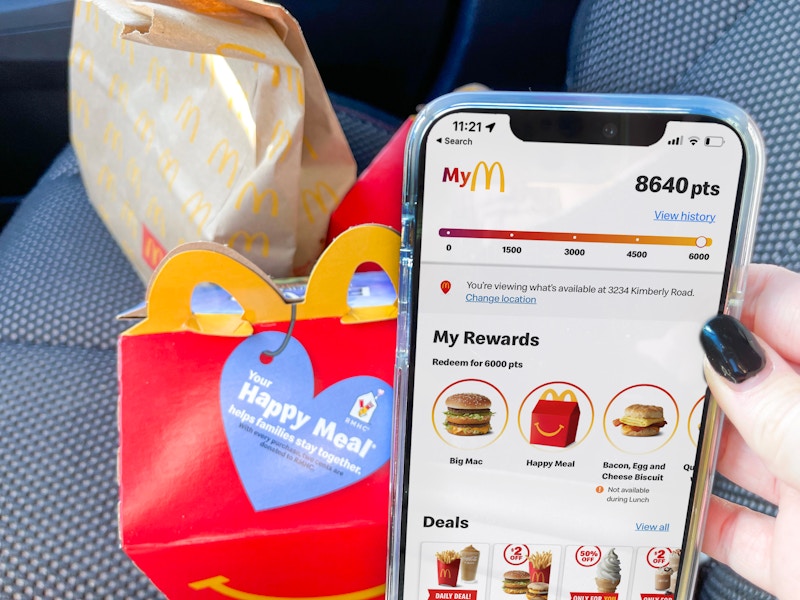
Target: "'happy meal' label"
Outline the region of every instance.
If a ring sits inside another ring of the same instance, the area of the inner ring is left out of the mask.
[[[231,353],[223,369],[220,386],[220,408],[226,436],[240,479],[255,510],[265,510],[299,502],[337,491],[366,477],[388,461],[390,454],[392,388],[380,379],[369,376],[358,376],[339,381],[315,396],[313,368],[305,348],[295,338],[290,338],[286,348],[265,365],[261,360],[262,351],[278,349],[287,334],[276,332],[266,332],[249,337]]]

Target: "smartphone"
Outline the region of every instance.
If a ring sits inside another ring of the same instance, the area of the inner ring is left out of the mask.
[[[452,94],[430,103],[417,117],[407,145],[402,229],[401,276],[388,599],[500,600],[523,595],[529,600],[640,600],[690,597],[697,568],[706,503],[710,493],[721,417],[704,383],[699,335],[703,322],[720,311],[738,315],[752,243],[764,165],[763,143],[754,122],[739,108],[720,100],[696,97],[550,94],[489,92]]]

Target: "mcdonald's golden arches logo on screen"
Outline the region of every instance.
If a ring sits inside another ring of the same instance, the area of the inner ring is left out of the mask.
[[[470,190],[475,192],[480,172],[483,173],[485,177],[485,189],[487,190],[491,189],[494,170],[497,168],[499,176],[499,192],[505,192],[505,177],[504,170],[500,162],[495,161],[490,166],[484,161],[480,161],[475,166],[471,180]]]
[[[443,183],[455,183],[461,188],[469,187],[470,192],[475,192],[476,189],[505,191],[505,176],[504,169],[501,163],[496,161],[489,164],[485,161],[479,161],[471,171],[465,170],[458,167],[451,168],[447,167],[444,168],[442,180]],[[481,188],[478,187],[480,181],[482,183]]]
[[[261,242],[261,257],[267,257],[269,252],[269,239],[266,233],[262,232],[251,233],[241,230],[234,233],[228,240],[228,246],[235,249],[239,239],[243,239],[243,252],[252,252],[254,245],[257,241]]]
[[[575,392],[573,390],[568,388],[563,390],[559,393],[554,388],[547,388],[541,395],[540,399],[545,400],[568,402],[578,402]]]

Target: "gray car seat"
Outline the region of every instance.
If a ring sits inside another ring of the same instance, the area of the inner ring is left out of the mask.
[[[797,113],[800,106],[800,5],[797,1],[751,0],[584,0],[574,21],[567,80],[569,91],[609,93],[672,93],[716,96],[737,103],[754,117],[765,138],[767,149],[767,172],[753,261],[778,264],[796,271],[800,270],[800,124]],[[757,600],[772,597],[739,578],[727,567],[710,560],[703,568],[698,596],[701,600]],[[715,493],[727,499],[774,516],[777,508],[719,476],[715,485]]]

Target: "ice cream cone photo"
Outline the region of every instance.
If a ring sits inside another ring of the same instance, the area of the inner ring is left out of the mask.
[[[608,593],[612,593],[616,592],[617,587],[619,584],[619,580],[614,580],[596,577],[595,580],[597,586],[598,592]]]
[[[614,547],[604,554],[597,566],[595,581],[599,592],[604,593],[612,593],[616,591],[621,579],[621,570],[620,561]]]

